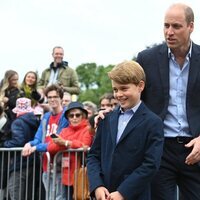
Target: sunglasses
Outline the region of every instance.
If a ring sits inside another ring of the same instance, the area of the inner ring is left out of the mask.
[[[81,113],[77,113],[75,114],[69,114],[68,117],[70,118],[74,118],[74,117],[78,118],[83,115]]]

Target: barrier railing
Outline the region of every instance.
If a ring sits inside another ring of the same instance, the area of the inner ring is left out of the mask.
[[[45,190],[42,179],[44,175],[42,169],[42,154],[36,153],[28,157],[22,157],[21,152],[23,148],[0,148],[0,200],[53,200],[57,199],[70,200],[86,200],[90,199],[88,191],[88,183],[86,174],[85,161],[85,157],[88,150],[86,152],[83,148],[77,149],[71,149],[59,152],[54,156],[53,161],[51,161],[50,154],[46,151],[47,161],[46,183],[47,185],[46,190]],[[63,184],[63,181],[69,180],[73,179],[73,184]],[[64,195],[58,198],[59,193]],[[66,167],[68,172],[66,175]],[[179,195],[177,194],[177,200]]]
[[[71,149],[64,151],[58,152],[54,157],[52,161],[48,152],[46,153],[47,159],[47,163],[46,182],[47,186],[45,191],[42,179],[44,179],[44,174],[42,171],[42,154],[36,153],[28,157],[23,157],[21,154],[22,148],[0,148],[0,200],[41,200],[52,200],[57,199],[57,196],[60,195],[60,199],[64,199],[83,200],[89,199],[88,194],[88,186],[87,179],[85,175],[85,160],[86,152],[83,148],[77,149]],[[82,171],[83,173],[79,173]]]

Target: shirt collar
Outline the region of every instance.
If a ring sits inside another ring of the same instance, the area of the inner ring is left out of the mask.
[[[120,114],[127,112],[133,111],[131,112],[135,113],[136,112],[141,103],[141,99],[138,104],[137,104],[133,107],[129,109],[124,112],[120,106]]]
[[[188,52],[186,56],[186,57],[191,58],[192,50],[192,40],[190,43],[190,47]],[[170,48],[168,48],[168,58],[171,58],[173,54],[174,53],[172,53]]]

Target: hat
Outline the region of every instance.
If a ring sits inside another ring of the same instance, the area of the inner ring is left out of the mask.
[[[71,102],[67,107],[67,108],[65,112],[65,118],[67,118],[67,114],[68,114],[70,110],[75,109],[79,109],[83,111],[86,115],[87,118],[88,114],[88,113],[86,109],[84,109],[84,107],[82,103],[78,102]]]
[[[31,100],[27,98],[23,97],[24,98],[18,98],[16,102],[16,107],[13,109],[12,110],[14,113],[19,114],[24,113],[33,112],[33,108],[31,106]]]

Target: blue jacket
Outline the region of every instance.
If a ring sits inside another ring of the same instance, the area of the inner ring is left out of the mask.
[[[25,114],[20,116],[13,121],[11,127],[11,139],[7,140],[3,143],[3,146],[6,148],[23,147],[26,143],[32,139],[33,139],[39,125],[39,122],[36,116],[32,113],[27,113]],[[17,152],[16,157],[15,159],[13,156],[13,154],[11,154],[10,167],[10,172],[12,172],[15,168],[15,170],[19,170],[20,169],[21,153],[22,152]],[[23,168],[26,167],[27,161],[26,163],[26,158],[23,158],[22,161],[22,166]],[[29,165],[32,160],[32,158],[30,158],[30,160]]]
[[[150,200],[150,183],[159,168],[162,153],[164,136],[163,133],[163,124],[160,118],[151,112],[142,102],[138,109],[128,123],[118,143],[116,144],[117,131],[118,125],[119,109],[107,114],[104,120],[101,120],[98,127],[96,137],[87,157],[88,176],[90,185],[90,190],[93,195],[96,188],[100,186],[105,186],[110,192],[119,191],[126,200]]]
[[[47,151],[47,147],[48,143],[44,143],[44,141],[46,134],[47,127],[50,117],[52,113],[50,112],[46,112],[48,113],[45,113],[40,123],[40,125],[35,135],[34,140],[33,140],[29,142],[31,146],[36,146],[36,150],[40,152],[45,152]],[[58,125],[57,134],[59,134],[63,128],[67,127],[69,123],[68,122],[64,115],[66,108],[64,108]]]
[[[25,114],[20,116],[13,121],[11,127],[11,139],[4,142],[3,145],[5,148],[22,147],[29,141],[34,138],[34,136],[37,130],[39,123],[37,117],[32,113],[27,113]]]

